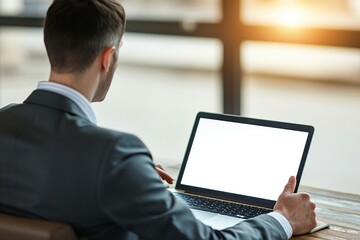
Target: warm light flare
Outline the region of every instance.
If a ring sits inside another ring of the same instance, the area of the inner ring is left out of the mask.
[[[303,24],[305,19],[301,9],[294,6],[290,7],[285,7],[280,9],[279,14],[279,24],[282,25],[286,26],[293,27],[299,26]]]

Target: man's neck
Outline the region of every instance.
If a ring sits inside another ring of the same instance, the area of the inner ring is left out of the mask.
[[[97,78],[87,72],[79,74],[67,73],[57,73],[52,71],[50,75],[50,82],[53,82],[67,86],[71,88],[72,88],[80,93],[91,102],[92,102],[95,92],[95,90],[97,86]]]

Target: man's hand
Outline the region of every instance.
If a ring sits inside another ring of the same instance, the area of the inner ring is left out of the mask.
[[[304,234],[308,232],[312,229],[316,227],[316,217],[315,210],[316,204],[310,201],[310,195],[306,193],[294,193],[295,188],[296,184],[296,178],[292,176],[289,180],[280,196],[279,197],[277,202],[274,207],[274,211],[278,212],[288,219],[293,229],[293,235],[297,235]]]
[[[155,167],[162,180],[166,181],[167,183],[172,184],[174,179],[167,173],[165,171],[162,165],[160,164],[156,164]]]

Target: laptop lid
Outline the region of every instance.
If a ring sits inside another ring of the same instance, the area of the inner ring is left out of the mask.
[[[314,131],[312,126],[274,121],[255,119],[229,115],[201,112],[197,114],[175,188],[189,193],[265,207],[272,208],[291,175],[296,176],[297,180],[296,191],[297,191]]]

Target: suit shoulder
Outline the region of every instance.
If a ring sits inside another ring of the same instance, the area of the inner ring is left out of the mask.
[[[137,136],[133,134],[125,132],[118,131],[106,128],[94,126],[88,126],[83,129],[84,133],[84,137],[85,136],[96,139],[96,141],[105,142],[113,142],[115,145],[120,146],[126,148],[146,148],[146,147],[142,140]]]
[[[91,133],[101,138],[101,137],[114,139],[123,138],[135,138],[139,139],[137,136],[131,133],[124,132],[111,129],[94,125],[89,125],[86,127],[84,127],[84,130],[89,133]]]
[[[20,105],[18,104],[13,103],[8,105],[7,105],[1,108],[0,109],[0,113],[2,112],[6,112],[5,111],[10,109],[14,107]]]

